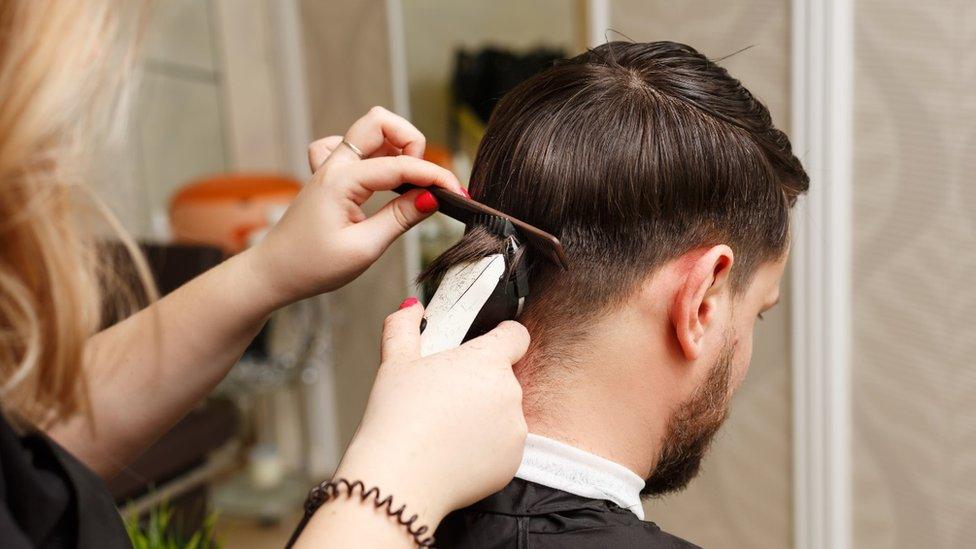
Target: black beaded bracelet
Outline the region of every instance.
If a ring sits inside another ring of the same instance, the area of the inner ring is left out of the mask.
[[[291,548],[317,509],[326,503],[343,494],[349,498],[355,496],[358,489],[358,498],[365,504],[368,499],[375,509],[383,509],[388,516],[394,518],[400,525],[404,526],[419,547],[434,547],[434,536],[423,537],[430,529],[424,525],[415,525],[419,517],[415,514],[405,519],[406,504],[393,511],[393,495],[388,495],[383,499],[378,487],[367,488],[361,480],[350,481],[341,477],[330,480],[324,481],[311,489],[304,505],[304,516],[293,533],[287,544],[286,549]]]

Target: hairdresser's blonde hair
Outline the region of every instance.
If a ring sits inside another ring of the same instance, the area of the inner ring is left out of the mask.
[[[100,327],[103,303],[89,212],[100,210],[80,180],[84,170],[80,160],[92,153],[91,145],[104,134],[120,100],[133,49],[129,43],[145,9],[125,0],[0,0],[0,405],[7,416],[42,428],[88,409],[87,388],[82,367],[87,339]]]

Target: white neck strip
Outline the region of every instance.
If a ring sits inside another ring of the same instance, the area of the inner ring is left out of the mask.
[[[639,476],[622,465],[558,441],[530,433],[527,437],[521,464],[515,476],[524,480],[587,498],[608,500],[644,519],[644,514],[639,494],[645,483]]]

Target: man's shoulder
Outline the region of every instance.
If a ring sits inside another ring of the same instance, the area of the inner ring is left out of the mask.
[[[596,512],[589,510],[556,512],[527,516],[502,514],[478,510],[466,509],[448,516],[437,532],[438,547],[468,549],[507,547],[517,548],[528,547],[535,549],[593,549],[610,547],[620,549],[701,549],[699,546],[664,531],[652,522],[645,522],[632,515],[632,520],[622,520],[623,516],[612,510]]]
[[[473,549],[488,547],[530,547],[534,549],[564,548],[569,549],[612,548],[673,549],[700,549],[696,545],[664,531],[652,522],[642,521],[633,513],[607,501],[585,498],[517,479],[502,491],[471,506],[451,514],[442,523],[436,534],[439,547]]]
[[[652,522],[640,521],[649,542],[651,542],[647,545],[642,545],[642,547],[664,548],[671,549],[702,549],[697,545],[665,531]]]
[[[553,547],[581,548],[600,547],[656,549],[701,549],[699,546],[663,530],[655,523],[639,519],[631,512],[609,504],[606,510],[595,515],[591,512],[545,515],[533,518],[528,523],[527,533],[529,537],[546,538],[553,537],[560,540]]]

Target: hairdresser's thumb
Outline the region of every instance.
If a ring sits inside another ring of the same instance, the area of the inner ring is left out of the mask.
[[[511,364],[518,362],[526,353],[530,340],[529,333],[523,325],[515,321],[504,321],[495,328],[487,333],[471,340],[462,346],[475,352],[486,352],[492,354],[500,354]]]
[[[397,362],[407,362],[420,358],[420,326],[423,316],[424,308],[416,298],[412,297],[403,301],[400,305],[399,310],[389,315],[384,321],[381,345],[381,359],[382,363]]]
[[[430,193],[420,189],[416,189],[392,200],[371,217],[357,224],[357,229],[368,240],[380,239],[383,249],[408,230],[431,215],[437,208],[436,201]]]

